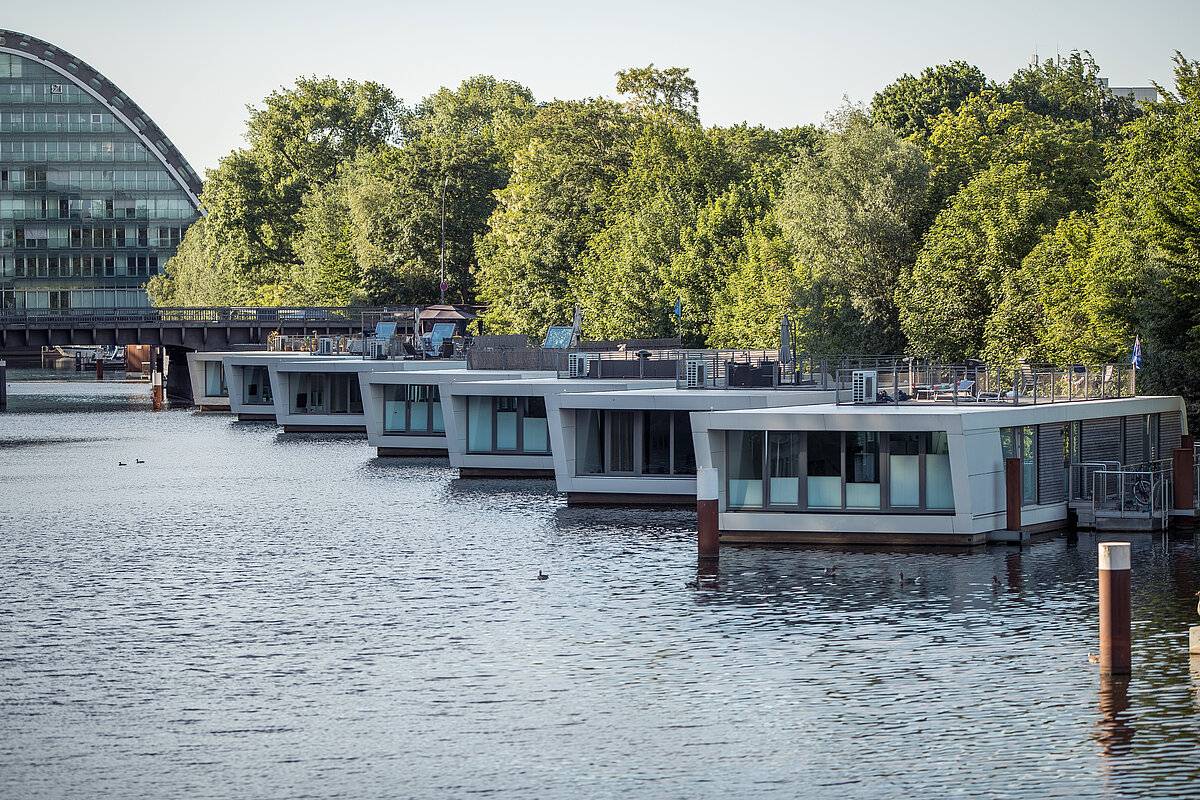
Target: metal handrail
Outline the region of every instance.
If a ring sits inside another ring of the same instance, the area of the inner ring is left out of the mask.
[[[1094,518],[1143,519],[1157,519],[1165,526],[1168,522],[1172,501],[1172,490],[1171,471],[1167,469],[1135,469],[1121,468],[1096,470],[1092,476],[1092,509]]]

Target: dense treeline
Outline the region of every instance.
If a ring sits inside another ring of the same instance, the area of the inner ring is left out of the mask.
[[[443,203],[448,299],[486,303],[491,330],[540,336],[581,304],[588,336],[599,338],[681,335],[687,344],[727,347],[775,346],[780,315],[796,320],[800,348],[813,352],[914,353],[952,358],[1087,362],[1127,359],[1134,336],[1141,335],[1146,361],[1142,385],[1200,400],[1200,65],[1176,53],[1174,89],[1160,88],[1160,102],[1140,106],[1103,88],[1090,55],[1078,54],[1021,69],[1006,82],[991,82],[976,68],[960,61],[903,76],[876,94],[868,108],[845,104],[819,128],[702,127],[697,86],[684,69],[636,68],[617,72],[620,99],[535,101],[529,89],[510,81],[478,76],[407,107],[380,84],[306,78],[250,109],[245,148],[233,152],[208,174],[202,199],[209,215],[190,229],[176,257],[148,288],[158,304],[374,304],[436,301],[440,276]]]

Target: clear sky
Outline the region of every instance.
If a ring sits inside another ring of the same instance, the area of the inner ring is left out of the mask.
[[[844,97],[862,103],[901,74],[957,59],[976,64],[990,79],[1005,80],[1036,52],[1043,58],[1077,49],[1090,51],[1113,86],[1171,85],[1173,51],[1200,59],[1200,0],[1058,2],[1054,0],[840,0],[809,1],[615,0],[586,4],[524,0],[484,2],[397,2],[357,0],[216,0],[97,3],[92,0],[1,0],[0,26],[51,41],[99,69],[149,113],[201,174],[243,143],[246,107],[304,74],[382,82],[410,106],[442,86],[455,86],[471,75],[488,74],[525,83],[539,100],[614,95],[615,71],[629,66],[688,67],[699,88],[701,120],[707,125],[762,124],[774,128],[821,121]]]

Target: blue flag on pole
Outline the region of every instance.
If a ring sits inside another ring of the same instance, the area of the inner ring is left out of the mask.
[[[1140,335],[1136,335],[1130,364],[1136,369],[1141,369],[1142,365],[1142,351],[1140,343]]]
[[[677,319],[681,319],[681,315],[682,309],[681,299],[677,299],[676,303],[673,310],[673,314]]]

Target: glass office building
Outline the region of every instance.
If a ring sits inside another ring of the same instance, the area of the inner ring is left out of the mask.
[[[174,253],[189,225],[199,217],[200,179],[172,143],[136,104],[91,66],[45,41],[0,29],[0,307],[12,309],[79,309],[87,311],[148,306],[144,285]]]

